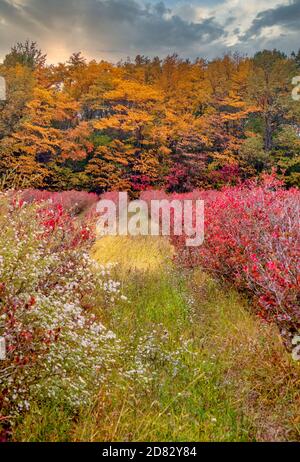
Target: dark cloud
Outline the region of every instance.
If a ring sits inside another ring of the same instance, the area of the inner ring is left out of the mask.
[[[284,5],[258,13],[250,28],[245,33],[244,20],[248,12],[247,4],[242,3],[243,9],[239,8],[240,0],[236,3],[231,0],[187,0],[183,2],[176,0],[24,0],[0,0],[0,58],[4,56],[12,45],[17,41],[23,41],[28,38],[37,41],[42,48],[48,52],[49,60],[53,62],[66,59],[72,52],[81,50],[87,57],[111,59],[115,61],[126,56],[141,53],[151,56],[176,52],[191,58],[198,56],[212,57],[232,49],[227,43],[234,43],[236,48],[251,53],[263,45],[268,45],[268,38],[262,39],[260,33],[265,26],[279,25],[283,26],[286,37],[273,37],[274,44],[287,50],[296,42],[296,32],[299,28],[299,20],[300,0],[294,0],[288,5]],[[270,0],[270,4],[276,4],[276,0]],[[232,37],[241,38],[233,41]]]
[[[119,50],[123,55],[139,52],[154,54],[177,51],[187,53],[196,47],[210,43],[226,35],[221,25],[212,17],[206,18],[198,22],[185,20],[171,11],[162,1],[155,4],[142,4],[135,0],[22,0],[18,5],[7,0],[0,0],[0,33],[1,47],[0,52],[17,40],[28,38],[36,40],[42,45],[60,42],[67,49],[80,49],[87,50],[91,55],[100,49]]]
[[[251,38],[257,37],[262,31],[266,27],[281,26],[288,31],[300,31],[300,0],[293,0],[290,4],[286,5],[282,5],[275,8],[270,9],[260,12],[253,21],[251,27],[239,38],[242,40],[247,40]]]

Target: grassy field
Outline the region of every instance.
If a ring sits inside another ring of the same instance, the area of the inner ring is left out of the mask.
[[[299,366],[295,365],[283,348],[276,330],[257,319],[247,310],[247,303],[233,290],[222,287],[200,271],[183,272],[172,266],[172,248],[164,238],[140,237],[105,237],[96,243],[93,254],[100,263],[116,262],[113,272],[121,283],[123,296],[112,310],[101,307],[101,315],[105,322],[120,338],[123,353],[111,376],[111,381],[95,392],[95,400],[91,409],[83,409],[75,420],[69,416],[67,410],[40,406],[33,409],[15,430],[15,439],[23,441],[245,441],[300,440],[299,393]]]

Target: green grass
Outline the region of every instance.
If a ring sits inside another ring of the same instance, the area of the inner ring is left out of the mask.
[[[167,241],[161,238],[119,238],[105,237],[96,244],[92,254],[101,262],[116,261],[115,272],[122,284],[122,292],[129,300],[120,300],[113,310],[100,310],[106,324],[118,335],[123,346],[123,353],[110,383],[95,393],[95,400],[90,409],[85,409],[72,421],[65,411],[42,405],[35,409],[18,425],[15,435],[16,440],[47,441],[244,441],[300,440],[299,399],[299,369],[284,350],[276,330],[264,324],[250,313],[247,305],[236,292],[220,286],[201,271],[183,272],[174,267],[171,260],[172,250]]]
[[[123,366],[128,368],[139,347],[141,338],[150,335],[157,339],[157,347],[167,354],[175,352],[178,369],[175,373],[166,360],[154,356],[149,359],[149,377],[155,378],[149,384],[141,382],[137,379],[124,384],[124,388],[110,387],[110,396],[104,401],[100,398],[99,407],[81,417],[86,426],[77,425],[75,431],[77,440],[157,441],[216,440],[240,441],[247,439],[248,427],[242,425],[243,417],[238,415],[233,404],[233,397],[227,396],[220,384],[220,371],[217,363],[202,352],[202,335],[197,324],[193,324],[184,279],[169,268],[156,274],[145,272],[130,277],[131,281],[127,285],[127,294],[129,302],[121,302],[110,316],[110,326],[122,340],[127,354]],[[192,341],[186,348],[182,348],[183,341]],[[162,341],[167,331],[169,336]]]
[[[61,409],[51,405],[51,401],[50,403],[41,404],[37,404],[31,408],[30,412],[26,414],[24,418],[17,425],[13,432],[13,439],[16,441],[31,442],[50,442],[71,441],[72,430],[74,423],[74,416],[65,409]]]

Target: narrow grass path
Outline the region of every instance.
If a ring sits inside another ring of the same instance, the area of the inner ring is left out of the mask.
[[[257,319],[252,315],[246,302],[233,290],[224,288],[199,270],[186,272],[175,267],[172,262],[172,250],[167,240],[160,237],[104,237],[96,243],[92,254],[101,263],[115,262],[112,277],[120,281],[123,295],[113,308],[98,307],[99,314],[105,325],[113,330],[120,340],[121,352],[119,361],[109,373],[110,378],[100,391],[95,390],[95,401],[89,409],[84,409],[76,418],[64,408],[52,407],[51,403],[34,407],[15,430],[14,437],[17,441],[289,441],[300,440],[300,397],[299,364],[294,364],[283,348],[276,330]]]
[[[103,391],[91,409],[83,414],[73,429],[72,439],[88,441],[243,441],[296,440],[300,439],[299,400],[299,371],[285,352],[276,331],[255,318],[248,310],[246,303],[233,290],[225,290],[210,278],[199,271],[184,273],[175,268],[172,263],[172,250],[167,241],[159,237],[106,237],[97,242],[94,251],[95,258],[101,263],[116,262],[115,272],[122,285],[122,291],[128,300],[120,300],[113,311],[103,313],[106,323],[119,337],[124,347],[122,362],[118,367],[125,373],[111,381],[107,391]]]

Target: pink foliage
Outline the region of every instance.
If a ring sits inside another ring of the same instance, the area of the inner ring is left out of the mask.
[[[272,176],[265,176],[261,183],[250,182],[234,187],[227,187],[220,191],[193,191],[193,193],[168,195],[162,191],[145,191],[140,198],[149,201],[153,199],[203,199],[205,204],[205,237],[203,245],[196,247],[186,247],[186,236],[171,236],[172,241],[176,249],[176,261],[181,265],[189,267],[200,266],[206,271],[233,284],[253,297],[258,307],[258,314],[266,320],[274,321],[281,327],[286,327],[290,330],[300,330],[300,221],[300,191],[297,189],[283,190],[279,181]]]
[[[119,191],[109,191],[102,194],[101,195],[100,199],[103,200],[110,200],[117,204],[119,200]]]
[[[220,170],[216,170],[212,171],[210,175],[211,179],[214,183],[225,184],[229,185],[232,184],[236,184],[240,182],[240,174],[239,167],[236,165],[224,165]]]
[[[89,193],[84,191],[80,191],[72,190],[60,192],[53,192],[42,190],[29,189],[22,192],[22,199],[26,202],[30,203],[34,202],[49,201],[54,205],[61,205],[64,210],[72,211],[74,214],[78,214],[91,208],[97,202],[98,198],[97,194],[93,193]]]
[[[135,191],[144,191],[148,189],[151,183],[151,178],[147,175],[131,175],[130,180],[131,178],[131,180],[132,189]]]

